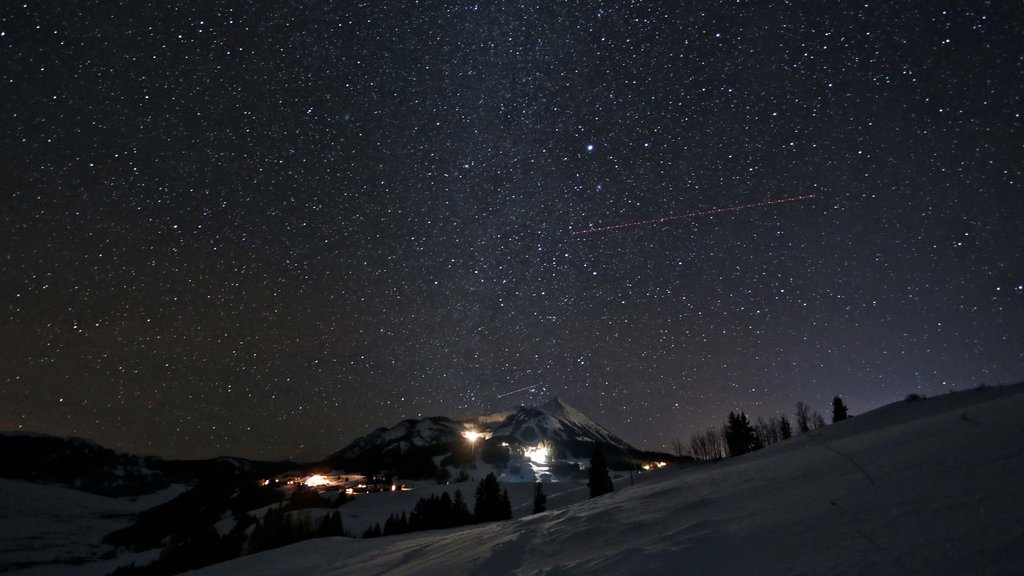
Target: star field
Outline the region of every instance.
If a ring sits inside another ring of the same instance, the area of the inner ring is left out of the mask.
[[[200,2],[150,3],[89,0],[79,2],[7,2],[0,7],[0,314],[0,428],[84,436],[126,451],[174,457],[320,458],[376,427],[425,415],[472,416],[558,395],[635,445],[660,450],[738,409],[755,416],[790,413],[798,399],[823,412],[839,393],[855,414],[914,393],[929,394],[1024,379],[1024,133],[1022,119],[1024,10],[1015,4],[731,2],[685,3]],[[814,199],[574,236],[574,231],[811,195]]]

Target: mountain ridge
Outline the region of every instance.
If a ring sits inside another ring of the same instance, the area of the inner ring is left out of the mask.
[[[574,470],[579,471],[579,464],[588,462],[594,450],[601,450],[615,467],[625,469],[645,460],[673,458],[665,454],[640,450],[608,430],[558,396],[554,396],[539,406],[518,406],[513,409],[457,420],[444,416],[434,416],[418,419],[406,419],[390,427],[381,427],[354,440],[328,457],[325,462],[335,469],[350,469],[373,473],[388,470],[417,477],[433,474],[441,468],[463,466],[475,461],[477,447],[483,460],[487,464],[504,466],[544,448],[545,458],[566,463],[576,463]]]

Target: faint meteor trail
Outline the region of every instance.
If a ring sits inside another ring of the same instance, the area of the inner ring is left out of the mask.
[[[626,223],[571,231],[571,236],[576,236],[646,225],[693,218],[760,207],[814,199],[816,195],[811,194],[761,202],[714,209],[654,219],[630,222]]]
[[[538,387],[541,384],[534,384],[536,385],[529,386],[498,395],[497,398],[500,398],[528,390]]]

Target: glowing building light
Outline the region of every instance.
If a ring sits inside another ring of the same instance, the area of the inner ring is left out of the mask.
[[[313,475],[305,479],[303,483],[307,486],[312,487],[323,486],[331,484],[330,480],[321,475]]]
[[[473,430],[467,430],[463,432],[463,436],[472,443],[475,443],[482,435],[481,433]]]
[[[535,464],[543,465],[547,464],[549,455],[547,446],[546,448],[543,444],[533,448],[528,448],[524,450],[524,456],[529,460]]]

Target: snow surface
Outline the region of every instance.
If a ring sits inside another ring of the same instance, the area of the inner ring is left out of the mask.
[[[137,497],[113,498],[89,493],[58,485],[39,484],[9,479],[0,479],[0,573],[16,574],[20,576],[73,574],[79,576],[106,574],[118,566],[133,561],[143,565],[152,560],[159,551],[149,554],[123,554],[119,557],[96,562],[105,555],[116,552],[114,547],[101,544],[105,534],[132,524],[135,514],[170,500],[184,491],[186,486],[177,485],[151,495]]]
[[[419,533],[371,540],[332,538],[307,541],[196,571],[201,576],[305,574],[312,575],[388,574],[392,575],[523,574],[664,574],[666,569],[694,574],[1021,574],[1024,556],[1024,386],[991,391],[972,392],[889,406],[741,458],[649,475],[634,487],[621,487],[612,494],[537,515],[470,528]]]

